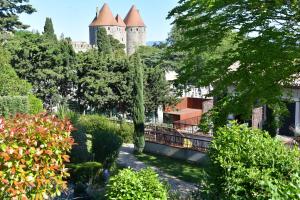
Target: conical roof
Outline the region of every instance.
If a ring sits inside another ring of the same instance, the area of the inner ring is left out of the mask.
[[[141,17],[139,12],[135,6],[133,5],[129,11],[125,19],[124,20],[124,21],[126,25],[126,26],[130,27],[134,27],[136,26],[140,27],[144,27],[145,25]]]
[[[119,14],[118,14],[115,19],[116,19],[116,20],[118,24],[118,26],[125,27],[126,27],[126,25],[122,19]]]
[[[117,26],[118,24],[113,15],[112,12],[109,7],[108,4],[105,3],[101,9],[97,17],[97,18],[94,19],[90,25],[91,26]]]

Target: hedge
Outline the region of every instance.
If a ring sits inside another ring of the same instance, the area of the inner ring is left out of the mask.
[[[9,117],[7,116],[18,114],[16,113],[21,113],[26,114],[24,113],[29,113],[29,100],[27,96],[0,96],[0,116]]]

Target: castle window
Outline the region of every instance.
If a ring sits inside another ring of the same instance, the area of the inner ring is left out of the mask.
[[[110,27],[108,27],[108,30],[110,30]]]
[[[136,32],[137,31],[140,29],[136,28]]]
[[[132,31],[133,31],[132,27],[131,30]]]

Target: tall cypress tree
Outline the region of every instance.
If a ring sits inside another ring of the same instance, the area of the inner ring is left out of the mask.
[[[139,153],[141,153],[143,150],[145,146],[144,130],[145,110],[144,105],[143,88],[143,67],[139,54],[135,53],[132,57],[132,63],[134,74],[133,96],[133,111],[132,115],[133,115],[134,130],[135,136],[134,134],[134,139],[135,151]]]
[[[110,39],[105,28],[101,27],[100,26],[97,32],[97,42],[98,52],[104,54],[104,55],[112,53],[112,47],[110,43]]]
[[[56,39],[56,35],[55,34],[53,25],[52,20],[52,19],[47,17],[45,23],[44,27],[44,31],[43,34],[52,39]]]

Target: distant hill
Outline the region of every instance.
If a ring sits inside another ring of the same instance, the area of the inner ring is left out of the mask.
[[[159,43],[164,42],[166,41],[149,41],[145,44],[148,46],[154,46],[152,45]]]

